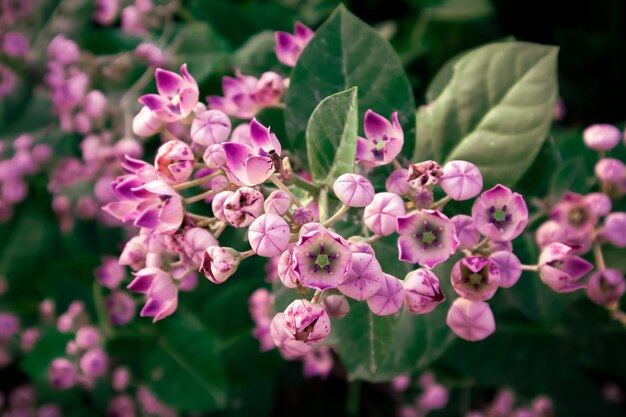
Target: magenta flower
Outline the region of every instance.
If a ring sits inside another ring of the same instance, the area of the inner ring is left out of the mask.
[[[154,281],[158,278],[168,278],[169,276],[166,272],[156,267],[148,267],[140,270],[132,274],[136,277],[134,279],[127,287],[130,291],[147,294]]]
[[[322,305],[324,309],[328,314],[332,318],[340,319],[344,317],[348,314],[350,310],[350,306],[347,300],[343,295],[335,294],[330,294],[325,297],[322,301]]]
[[[25,57],[28,53],[29,47],[29,43],[28,39],[23,33],[10,31],[5,33],[2,40],[2,48],[6,55],[13,57]]]
[[[140,317],[153,317],[153,322],[160,320],[172,314],[176,311],[178,303],[178,289],[174,282],[168,274],[158,274],[154,279],[147,292],[147,300],[143,308],[140,313]]]
[[[288,224],[283,218],[276,214],[268,213],[260,216],[251,224],[248,230],[248,239],[252,248],[257,255],[267,257],[277,256],[283,253],[288,247],[290,236],[290,229]]]
[[[622,248],[626,247],[626,213],[622,212],[615,212],[608,215],[605,219],[602,233],[605,238],[616,247]]]
[[[443,168],[443,176],[439,182],[439,184],[446,193],[454,200],[466,200],[475,197],[481,192],[483,185],[483,180],[479,169],[473,164],[468,161],[451,161],[445,164]]]
[[[150,109],[157,118],[166,123],[174,122],[185,118],[191,113],[198,101],[199,95],[198,85],[194,78],[188,73],[186,64],[183,64],[180,69],[182,76],[170,71],[157,68],[155,73],[157,88],[159,94],[148,94],[140,97],[139,101]]]
[[[404,293],[404,304],[409,311],[415,314],[425,314],[431,312],[436,306],[444,301],[445,297],[440,287],[439,279],[432,271],[422,268],[409,272],[405,278],[403,283]]]
[[[84,375],[90,378],[97,378],[103,376],[107,372],[108,366],[108,355],[100,348],[94,348],[85,352],[80,359],[80,367]]]
[[[232,248],[215,246],[212,246],[206,249],[200,269],[200,270],[208,280],[216,284],[222,284],[231,276],[235,273],[239,265],[241,258],[239,253]]]
[[[296,22],[294,26],[294,34],[279,31],[275,33],[276,44],[275,51],[279,61],[285,65],[292,67],[296,65],[296,63],[303,49],[314,36],[314,32],[309,28],[300,22]]]
[[[185,254],[192,267],[199,268],[202,263],[206,249],[211,246],[218,246],[218,242],[212,234],[205,229],[198,227],[194,227],[185,232],[182,245]]]
[[[281,216],[287,213],[292,204],[292,200],[290,195],[287,191],[277,190],[271,193],[265,200],[264,205],[264,209],[266,213],[273,213]]]
[[[170,184],[178,184],[188,179],[193,171],[195,159],[194,155],[189,146],[184,142],[176,140],[172,140],[165,143],[159,147],[155,160],[155,169],[161,179]]]
[[[155,67],[165,65],[167,61],[167,58],[163,51],[157,46],[150,43],[145,42],[140,44],[135,48],[134,53],[135,57],[151,66]]]
[[[618,270],[609,268],[602,271],[594,272],[589,278],[586,288],[587,295],[594,303],[602,305],[610,305],[616,303],[626,291],[626,281],[623,274]]]
[[[100,336],[98,330],[92,326],[87,325],[82,327],[78,330],[76,334],[75,341],[78,347],[82,349],[88,349],[97,346],[100,342]]]
[[[490,255],[489,258],[497,267],[499,269],[501,278],[500,287],[509,288],[515,285],[521,276],[522,272],[522,268],[521,263],[517,257],[512,253],[508,251],[499,251]]]
[[[490,239],[498,241],[508,240],[512,240],[521,234],[528,223],[528,212],[526,204],[523,198],[520,194],[512,192],[510,189],[499,184],[485,192],[477,199],[476,199],[472,208],[472,216],[479,232]]]
[[[338,199],[344,204],[350,207],[364,207],[371,203],[374,197],[374,189],[370,181],[361,175],[347,173],[338,177],[333,184],[333,190]]]
[[[543,250],[539,258],[539,274],[543,282],[555,291],[563,293],[571,292],[585,287],[585,283],[576,282],[593,268],[593,265],[587,261],[577,256],[572,255],[572,247],[561,243],[552,243]]]
[[[380,289],[384,282],[384,275],[381,267],[375,256],[365,253],[352,253],[352,263],[350,271],[343,281],[338,285],[338,289],[344,294],[349,297],[358,300],[364,300],[370,298]]]
[[[94,271],[94,275],[97,281],[102,285],[110,289],[117,288],[124,279],[125,277],[125,272],[123,266],[119,263],[117,258],[113,257],[104,257],[102,261],[102,265]]]
[[[250,123],[250,128],[251,146],[243,144],[231,142],[227,142],[222,145],[226,154],[226,165],[225,170],[229,178],[234,184],[242,186],[244,185],[251,186],[260,184],[267,180],[275,170],[278,163],[280,163],[281,147],[280,143],[273,133],[254,119]]]
[[[368,110],[365,114],[364,119],[364,129],[366,138],[359,137],[357,140],[357,146],[356,161],[365,166],[374,167],[389,164],[401,152],[404,141],[404,134],[398,120],[398,115],[395,111],[391,117],[392,123],[372,110]]]
[[[405,204],[401,197],[396,194],[389,192],[377,193],[371,203],[365,207],[364,214],[364,221],[366,226],[373,232],[378,235],[385,236],[389,235],[395,232],[397,228],[397,217],[405,215]]]
[[[323,379],[327,378],[333,368],[334,362],[332,352],[332,348],[329,346],[322,346],[312,350],[303,357],[303,375],[307,378],[319,377]]]
[[[430,160],[429,160],[418,163],[409,165],[408,174],[408,180],[410,185],[420,192],[431,190],[433,186],[439,183],[440,179],[443,175],[441,168],[437,162]]]
[[[626,178],[626,166],[621,160],[614,158],[602,158],[595,164],[594,171],[596,175],[600,180],[608,182],[620,182]]]
[[[263,213],[263,205],[264,201],[263,196],[258,190],[247,187],[242,187],[233,193],[224,201],[223,210],[223,215],[228,223],[235,227],[244,227],[249,226],[259,216]]]
[[[605,151],[614,148],[621,140],[622,135],[618,128],[609,124],[595,124],[586,128],[583,133],[583,139],[587,147],[596,150]]]
[[[455,253],[459,244],[454,225],[445,215],[437,210],[421,210],[397,218],[397,229],[400,236],[398,240],[399,259],[411,263],[431,268],[446,260]]]
[[[375,294],[367,299],[368,306],[373,313],[380,316],[385,316],[397,313],[402,307],[405,295],[402,281],[388,274],[383,274],[383,283]]]
[[[337,288],[346,278],[351,271],[352,261],[352,254],[346,241],[342,237],[321,228],[302,235],[293,250],[294,264],[294,271],[298,275],[300,284],[312,288],[323,290],[330,288]]]
[[[271,334],[276,345],[287,358],[294,358],[302,356],[310,351],[313,346],[326,340],[330,332],[330,319],[324,309],[318,304],[313,304],[306,300],[295,300],[285,309],[284,313],[278,313],[273,319],[271,325]]]
[[[147,251],[146,245],[147,241],[147,237],[144,235],[140,235],[132,238],[126,243],[119,258],[119,265],[128,266],[134,270],[138,270],[142,268],[144,264]]]
[[[142,210],[135,220],[134,225],[140,227],[147,228],[159,233],[170,234],[175,233],[181,226],[184,216],[184,212],[182,204],[182,199],[176,191],[163,182],[156,180],[148,183],[138,188],[148,193],[148,197],[140,204]]]
[[[221,143],[226,141],[231,131],[231,122],[226,114],[218,110],[208,110],[197,115],[192,122],[190,133],[192,140],[196,143],[203,146],[207,146]]]
[[[585,197],[579,194],[568,192],[564,196],[560,202],[553,208],[550,214],[551,218],[559,224],[563,229],[564,235],[570,238],[578,238],[589,235],[597,223],[597,217],[594,213]]]
[[[255,90],[251,95],[251,97],[260,108],[274,106],[280,101],[285,89],[285,80],[278,74],[269,70],[268,72],[263,73],[256,86]]]
[[[54,388],[62,390],[71,388],[77,383],[77,370],[75,364],[64,358],[57,358],[53,360],[48,369],[48,375],[50,383]]]
[[[475,225],[473,218],[469,216],[460,214],[453,217],[451,219],[455,227],[457,239],[458,239],[459,243],[458,249],[471,249],[479,243],[480,235]]]
[[[467,341],[477,341],[482,340],[491,335],[495,330],[495,320],[492,312],[488,304],[482,301],[474,301],[463,298],[457,298],[454,302],[448,312],[447,319],[447,324],[456,335]]]
[[[109,322],[114,325],[124,325],[130,322],[134,317],[136,308],[135,301],[128,293],[120,291],[113,291],[109,296],[105,298],[104,303],[108,316]]]
[[[484,258],[481,256],[470,256],[462,259],[456,262],[451,271],[451,282],[454,289],[459,295],[467,299],[478,301],[484,301],[492,298],[499,286],[501,281],[501,274],[496,264],[488,258]]]

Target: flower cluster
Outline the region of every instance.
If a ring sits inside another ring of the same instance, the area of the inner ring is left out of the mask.
[[[12,2],[6,1],[0,8],[0,99],[12,93],[17,85],[18,77],[14,69],[24,65],[30,48],[30,42],[26,34],[21,32],[20,21],[28,17],[33,12],[33,4],[31,0],[25,0],[20,2]]]

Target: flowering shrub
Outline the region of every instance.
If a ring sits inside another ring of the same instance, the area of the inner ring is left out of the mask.
[[[383,404],[403,417],[443,413],[457,403],[465,416],[532,416],[617,414],[625,371],[615,361],[626,336],[626,315],[619,305],[626,288],[623,250],[626,246],[626,151],[622,131],[613,124],[594,124],[581,131],[551,125],[564,117],[564,106],[557,93],[557,47],[508,39],[482,45],[454,57],[435,74],[419,107],[406,67],[419,51],[408,49],[401,58],[384,36],[340,4],[334,11],[313,7],[302,24],[294,13],[277,27],[230,45],[224,23],[203,13],[242,13],[240,5],[225,3],[96,0],[53,0],[54,10],[6,0],[0,9],[0,95],[3,99],[0,157],[0,274],[0,366],[12,381],[1,388],[0,407],[9,415],[62,416],[70,413],[168,416],[219,412],[248,414],[257,409],[291,415],[278,400],[290,392],[294,366],[304,378],[348,385],[346,414],[367,414],[367,392],[385,381]],[[443,5],[423,9],[426,19],[461,10]]]

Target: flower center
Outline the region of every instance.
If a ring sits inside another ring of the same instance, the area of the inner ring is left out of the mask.
[[[440,233],[443,231],[443,227],[435,227],[431,225],[426,221],[424,221],[424,226],[421,232],[415,234],[415,237],[421,241],[424,250],[426,250],[432,246],[439,247],[441,246],[441,242],[439,240]]]
[[[587,212],[588,211],[581,207],[577,207],[568,213],[568,223],[574,226],[581,226],[585,224],[589,217]]]
[[[422,234],[422,242],[426,243],[427,244],[432,244],[436,239],[435,235],[431,232],[433,231],[427,231]]]
[[[320,249],[318,254],[310,253],[308,254],[309,258],[313,260],[314,264],[312,273],[315,273],[322,269],[328,273],[331,273],[331,261],[339,256],[338,254],[331,255],[327,254],[323,243],[320,243]]]
[[[496,208],[495,206],[491,206],[488,211],[489,213],[489,222],[495,225],[497,229],[501,230],[507,225],[511,223],[512,219],[512,214],[508,213],[508,209],[506,205],[504,205],[500,208]]]
[[[316,257],[315,264],[321,268],[324,268],[330,264],[329,257],[328,259],[328,255],[324,254],[320,254]]]

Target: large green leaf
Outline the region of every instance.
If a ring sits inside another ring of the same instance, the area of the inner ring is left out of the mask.
[[[410,138],[408,131],[413,129],[410,125],[415,107],[412,89],[399,58],[389,43],[374,30],[349,12],[343,6],[339,6],[331,16],[317,31],[315,36],[307,46],[300,57],[292,73],[289,91],[286,101],[286,110],[285,121],[290,140],[293,148],[302,147],[307,123],[311,114],[320,101],[331,94],[357,86],[359,89],[360,119],[368,108],[388,118],[393,111],[398,111],[400,120],[405,127],[405,137]]]
[[[322,101],[312,114],[307,127],[306,134],[307,151],[310,170],[314,180],[318,183],[324,183],[331,186],[335,179],[342,174],[354,172],[358,128],[357,103],[357,86],[348,90],[332,95]]]
[[[556,69],[557,47],[518,42],[505,42],[485,46],[465,54],[454,63],[452,76],[447,75],[436,77],[437,83],[449,78],[447,85],[437,95],[431,88],[431,95],[437,96],[434,102],[419,109],[416,146],[414,156],[416,160],[433,159],[443,162],[455,159],[463,159],[475,163],[481,170],[487,187],[497,183],[512,185],[520,178],[532,163],[546,137],[551,124],[557,93]]]

